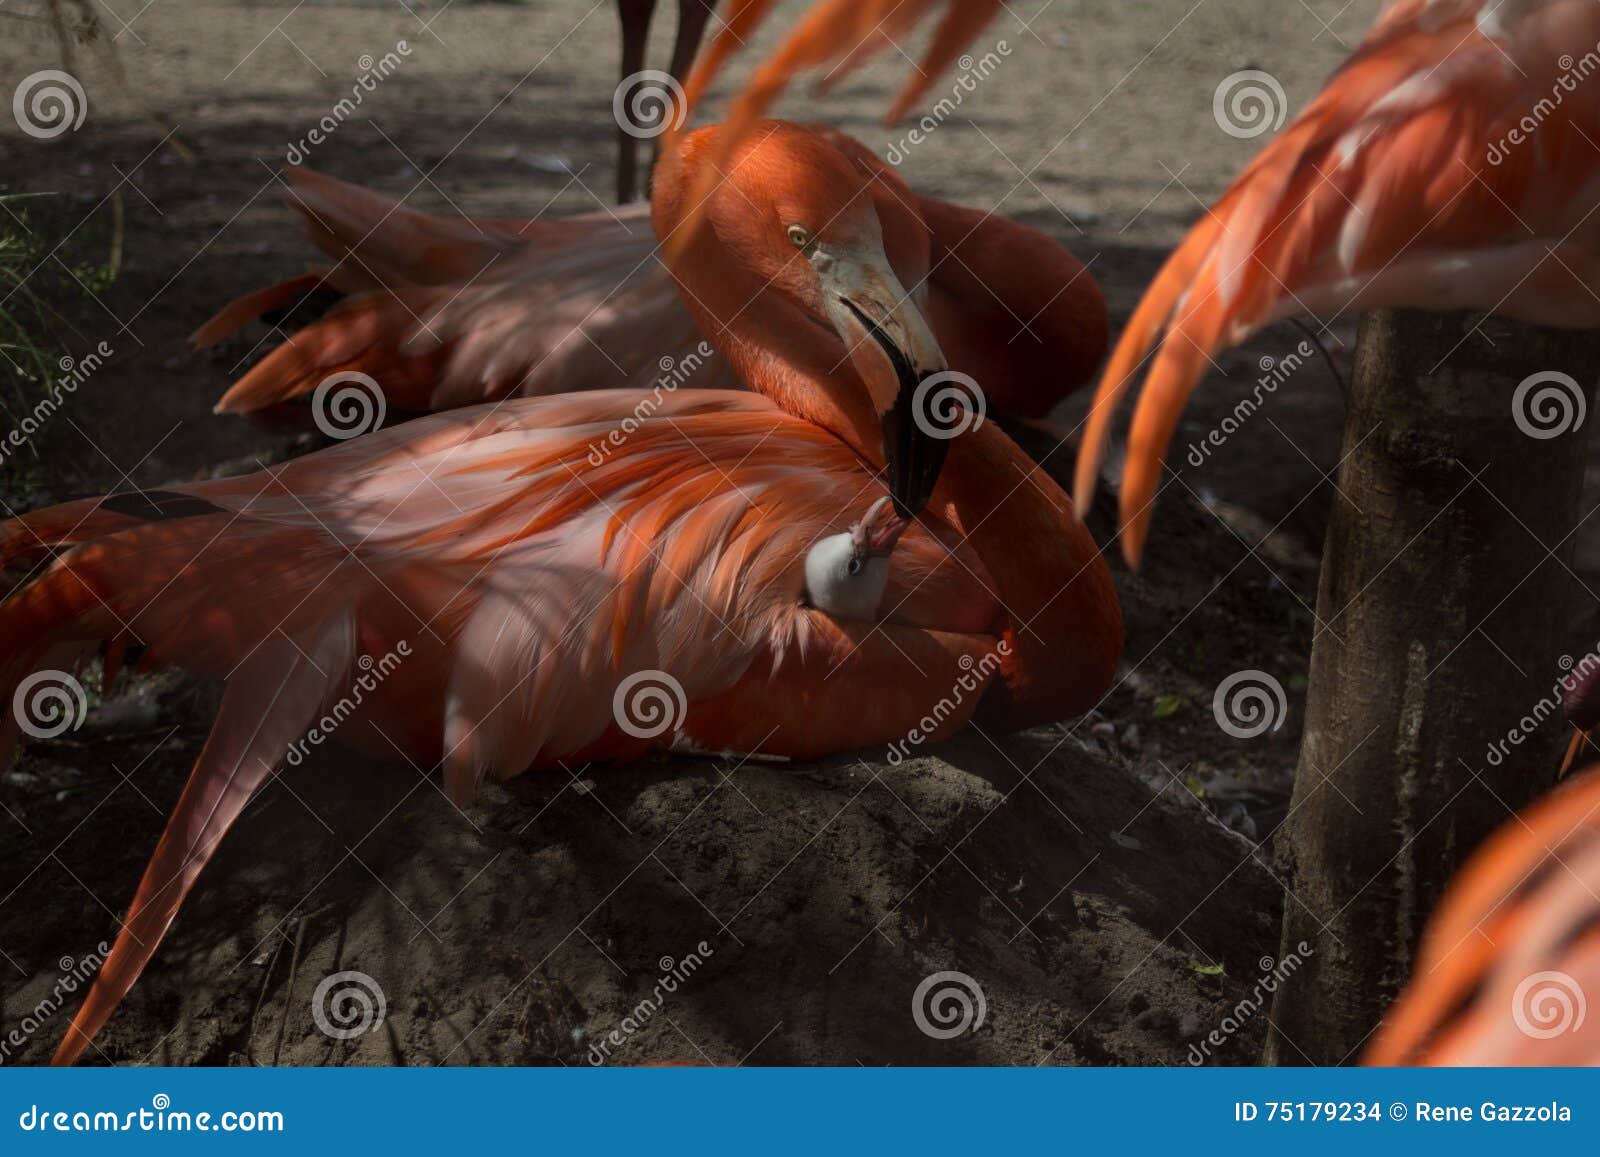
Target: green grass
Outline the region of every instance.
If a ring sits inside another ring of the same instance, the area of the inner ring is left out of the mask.
[[[67,349],[58,336],[63,328],[56,308],[84,294],[84,286],[99,294],[115,276],[109,266],[56,250],[58,228],[41,209],[49,195],[0,191],[0,496],[12,508],[20,496],[49,487],[45,455],[51,438],[60,434],[48,420],[19,447],[6,440],[49,394],[60,377]]]

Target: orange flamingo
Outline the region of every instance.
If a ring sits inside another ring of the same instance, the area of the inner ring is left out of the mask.
[[[701,342],[721,321],[698,324],[661,261],[643,206],[552,221],[462,220],[430,216],[298,166],[287,170],[290,202],[302,215],[309,237],[333,263],[224,306],[191,340],[204,348],[260,316],[285,311],[325,287],[347,295],[338,306],[276,347],[228,390],[218,411],[268,416],[291,413],[333,373],[362,373],[377,382],[391,411],[422,412],[508,397],[619,387],[649,388],[668,374],[671,384],[713,388],[740,384],[721,362],[702,357]],[[1044,417],[1067,392],[1087,383],[1100,364],[1109,335],[1106,308],[1100,289],[1080,261],[1046,235],[1021,224],[919,194],[861,143],[828,127],[811,128],[867,174],[891,263],[903,284],[916,288],[951,368],[981,381],[987,402],[1012,417]]]
[[[64,504],[0,524],[0,566],[34,571],[0,608],[3,702],[38,667],[71,667],[104,645],[108,680],[137,643],[147,663],[175,664],[228,682],[216,723],[137,890],[125,925],[55,1059],[74,1061],[139,976],[214,849],[270,770],[325,712],[342,719],[338,741],[440,765],[448,791],[463,801],[483,776],[507,777],[563,759],[626,759],[661,745],[807,756],[896,739],[975,669],[984,674],[938,735],[977,719],[1004,730],[1084,712],[1110,685],[1121,650],[1121,615],[1104,561],[1061,490],[990,422],[945,441],[910,417],[909,394],[943,363],[937,341],[891,265],[867,176],[818,134],[780,123],[740,144],[733,176],[719,186],[697,242],[671,265],[695,309],[730,320],[714,333],[733,370],[760,393],[678,390],[647,412],[635,391],[596,391],[461,409],[360,438],[256,475]],[[864,549],[895,549],[878,623],[846,623],[805,605],[806,565],[815,544],[847,532],[848,511],[870,504],[885,466],[898,520],[873,503],[860,536]],[[665,160],[654,207],[658,229],[671,229],[715,131],[703,129]],[[644,676],[671,692],[670,727],[642,728],[625,703]],[[344,715],[337,705],[362,657],[408,653]],[[9,753],[19,721],[7,716],[0,748]]]
[[[1430,923],[1416,961],[1411,985],[1390,1011],[1366,1055],[1366,1064],[1493,1065],[1571,1066],[1600,1064],[1600,1020],[1586,1006],[1588,994],[1600,993],[1600,791],[1600,772],[1592,768],[1506,825],[1484,845],[1460,875]]]

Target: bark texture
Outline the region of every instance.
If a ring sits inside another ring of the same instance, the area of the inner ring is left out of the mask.
[[[1478,843],[1555,780],[1563,731],[1557,689],[1568,610],[1579,585],[1566,567],[1580,519],[1579,502],[1590,419],[1574,425],[1600,375],[1600,335],[1546,330],[1458,313],[1378,312],[1364,319],[1347,407],[1342,464],[1323,557],[1304,733],[1291,811],[1277,838],[1287,895],[1279,959],[1302,958],[1294,979],[1275,994],[1266,1060],[1278,1064],[1351,1064],[1408,978],[1419,935],[1448,882]],[[1578,388],[1552,378],[1518,389],[1532,374],[1568,374]]]

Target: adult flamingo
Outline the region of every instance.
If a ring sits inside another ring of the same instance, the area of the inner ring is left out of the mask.
[[[1503,827],[1474,857],[1430,922],[1407,991],[1389,1012],[1364,1059],[1368,1065],[1567,1066],[1600,1064],[1600,1017],[1585,1013],[1586,995],[1600,991],[1600,810],[1600,772],[1592,768]]]
[[[193,335],[196,346],[209,346],[257,317],[292,309],[308,294],[327,288],[347,295],[332,311],[290,336],[232,386],[217,405],[221,412],[268,415],[286,412],[334,373],[363,373],[377,382],[389,409],[414,413],[510,397],[616,387],[648,388],[666,376],[674,388],[736,386],[738,379],[699,347],[720,320],[698,323],[656,252],[645,206],[553,220],[453,220],[423,214],[370,192],[296,166],[288,170],[288,201],[302,214],[309,238],[334,264],[232,301]],[[829,127],[809,128],[867,175],[891,263],[903,284],[914,287],[951,368],[981,382],[987,402],[1003,415],[1043,418],[1067,392],[1087,383],[1102,359],[1109,332],[1104,298],[1083,264],[1045,234],[1018,223],[917,193],[858,141]]]
[[[975,669],[984,693],[950,716],[941,736],[974,717],[1003,730],[1088,710],[1115,676],[1122,620],[1106,566],[1060,489],[989,422],[942,442],[909,418],[908,394],[943,361],[936,340],[891,266],[865,174],[815,134],[781,124],[742,144],[735,177],[720,187],[699,240],[672,268],[693,301],[720,317],[734,295],[749,306],[718,331],[723,354],[763,394],[677,390],[647,412],[633,391],[599,391],[456,410],[342,444],[262,474],[66,504],[0,524],[0,566],[40,568],[0,608],[3,702],[40,666],[73,666],[104,644],[111,678],[131,643],[145,646],[145,662],[174,664],[228,681],[219,717],[136,893],[127,922],[56,1058],[73,1061],[140,975],[217,843],[292,743],[340,697],[359,657],[412,652],[364,694],[338,731],[338,740],[439,764],[452,795],[464,800],[484,775],[507,777],[563,759],[625,759],[667,744],[806,756],[895,739]],[[905,511],[926,510],[898,542],[881,623],[843,624],[802,604],[805,552],[871,504],[885,463],[892,497]],[[647,731],[626,716],[625,694],[646,671],[682,695],[675,728]],[[715,134],[693,134],[663,167],[664,188],[684,189]],[[674,195],[656,198],[657,225],[668,229],[686,207]],[[19,721],[8,717],[0,742],[13,744]],[[818,179],[794,182],[796,165]]]

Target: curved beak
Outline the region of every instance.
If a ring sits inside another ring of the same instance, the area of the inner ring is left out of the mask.
[[[915,299],[901,284],[881,246],[826,249],[820,246],[811,258],[821,281],[828,316],[865,383],[880,418],[888,483],[896,514],[911,520],[925,507],[938,480],[948,447],[947,437],[938,437],[926,418],[919,420],[914,402],[918,386],[926,377],[946,371],[946,360]]]

